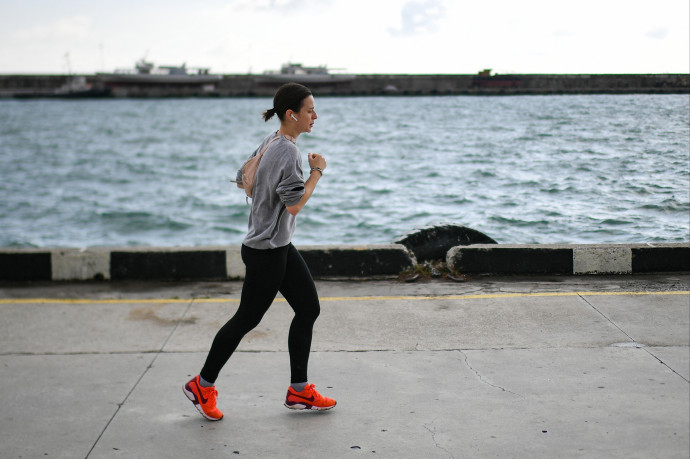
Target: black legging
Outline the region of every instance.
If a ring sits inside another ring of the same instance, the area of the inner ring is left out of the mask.
[[[240,304],[234,316],[220,329],[215,337],[200,376],[208,382],[214,383],[221,369],[229,359],[245,335],[257,326],[279,292],[283,295],[295,313],[289,330],[288,345],[291,369],[291,383],[307,382],[307,371],[312,335],[313,325],[320,312],[320,306],[316,289],[310,272],[302,257],[292,243],[276,249],[260,250],[241,245],[241,253],[246,269]]]

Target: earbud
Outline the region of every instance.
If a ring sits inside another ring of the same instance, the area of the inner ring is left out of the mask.
[[[298,119],[293,115],[295,114],[292,114],[290,115],[293,120],[298,121]]]

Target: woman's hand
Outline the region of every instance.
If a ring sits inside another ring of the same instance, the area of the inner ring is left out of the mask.
[[[323,170],[325,169],[327,165],[326,162],[325,158],[321,155],[316,153],[309,153],[308,156],[308,160],[310,167],[317,167]]]

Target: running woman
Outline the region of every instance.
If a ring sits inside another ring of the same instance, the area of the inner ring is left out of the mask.
[[[315,285],[307,265],[291,241],[296,225],[296,217],[310,198],[326,167],[326,161],[321,154],[308,153],[310,172],[308,179],[304,180],[301,155],[295,143],[301,133],[310,132],[317,117],[313,95],[307,87],[296,83],[287,83],[279,88],[273,99],[273,107],[262,114],[266,122],[275,115],[280,119],[280,129],[265,138],[254,154],[271,142],[265,151],[256,174],[247,235],[241,247],[241,255],[246,268],[240,304],[234,316],[217,332],[201,372],[184,385],[183,391],[205,418],[216,421],[222,419],[223,414],[216,406],[218,392],[214,386],[219,373],[246,334],[257,326],[279,292],[285,297],[295,314],[289,329],[288,346],[290,359],[291,379],[284,404],[288,408],[298,410],[329,410],[337,404],[335,400],[322,396],[308,380],[307,371],[314,323],[321,310]],[[241,181],[241,169],[236,176]]]

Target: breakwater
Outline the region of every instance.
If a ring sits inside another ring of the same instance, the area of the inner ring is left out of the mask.
[[[357,75],[349,81],[314,83],[308,84],[318,96],[442,95],[537,95],[560,94],[680,94],[690,92],[690,79],[688,74],[569,74],[451,75],[429,75],[378,74],[374,75]],[[76,76],[62,75],[0,75],[0,98],[65,97],[130,97],[137,98],[160,97],[271,97],[280,83],[267,83],[257,75],[224,75],[216,84],[104,84],[98,75],[76,75],[89,87],[78,88],[71,84]]]

